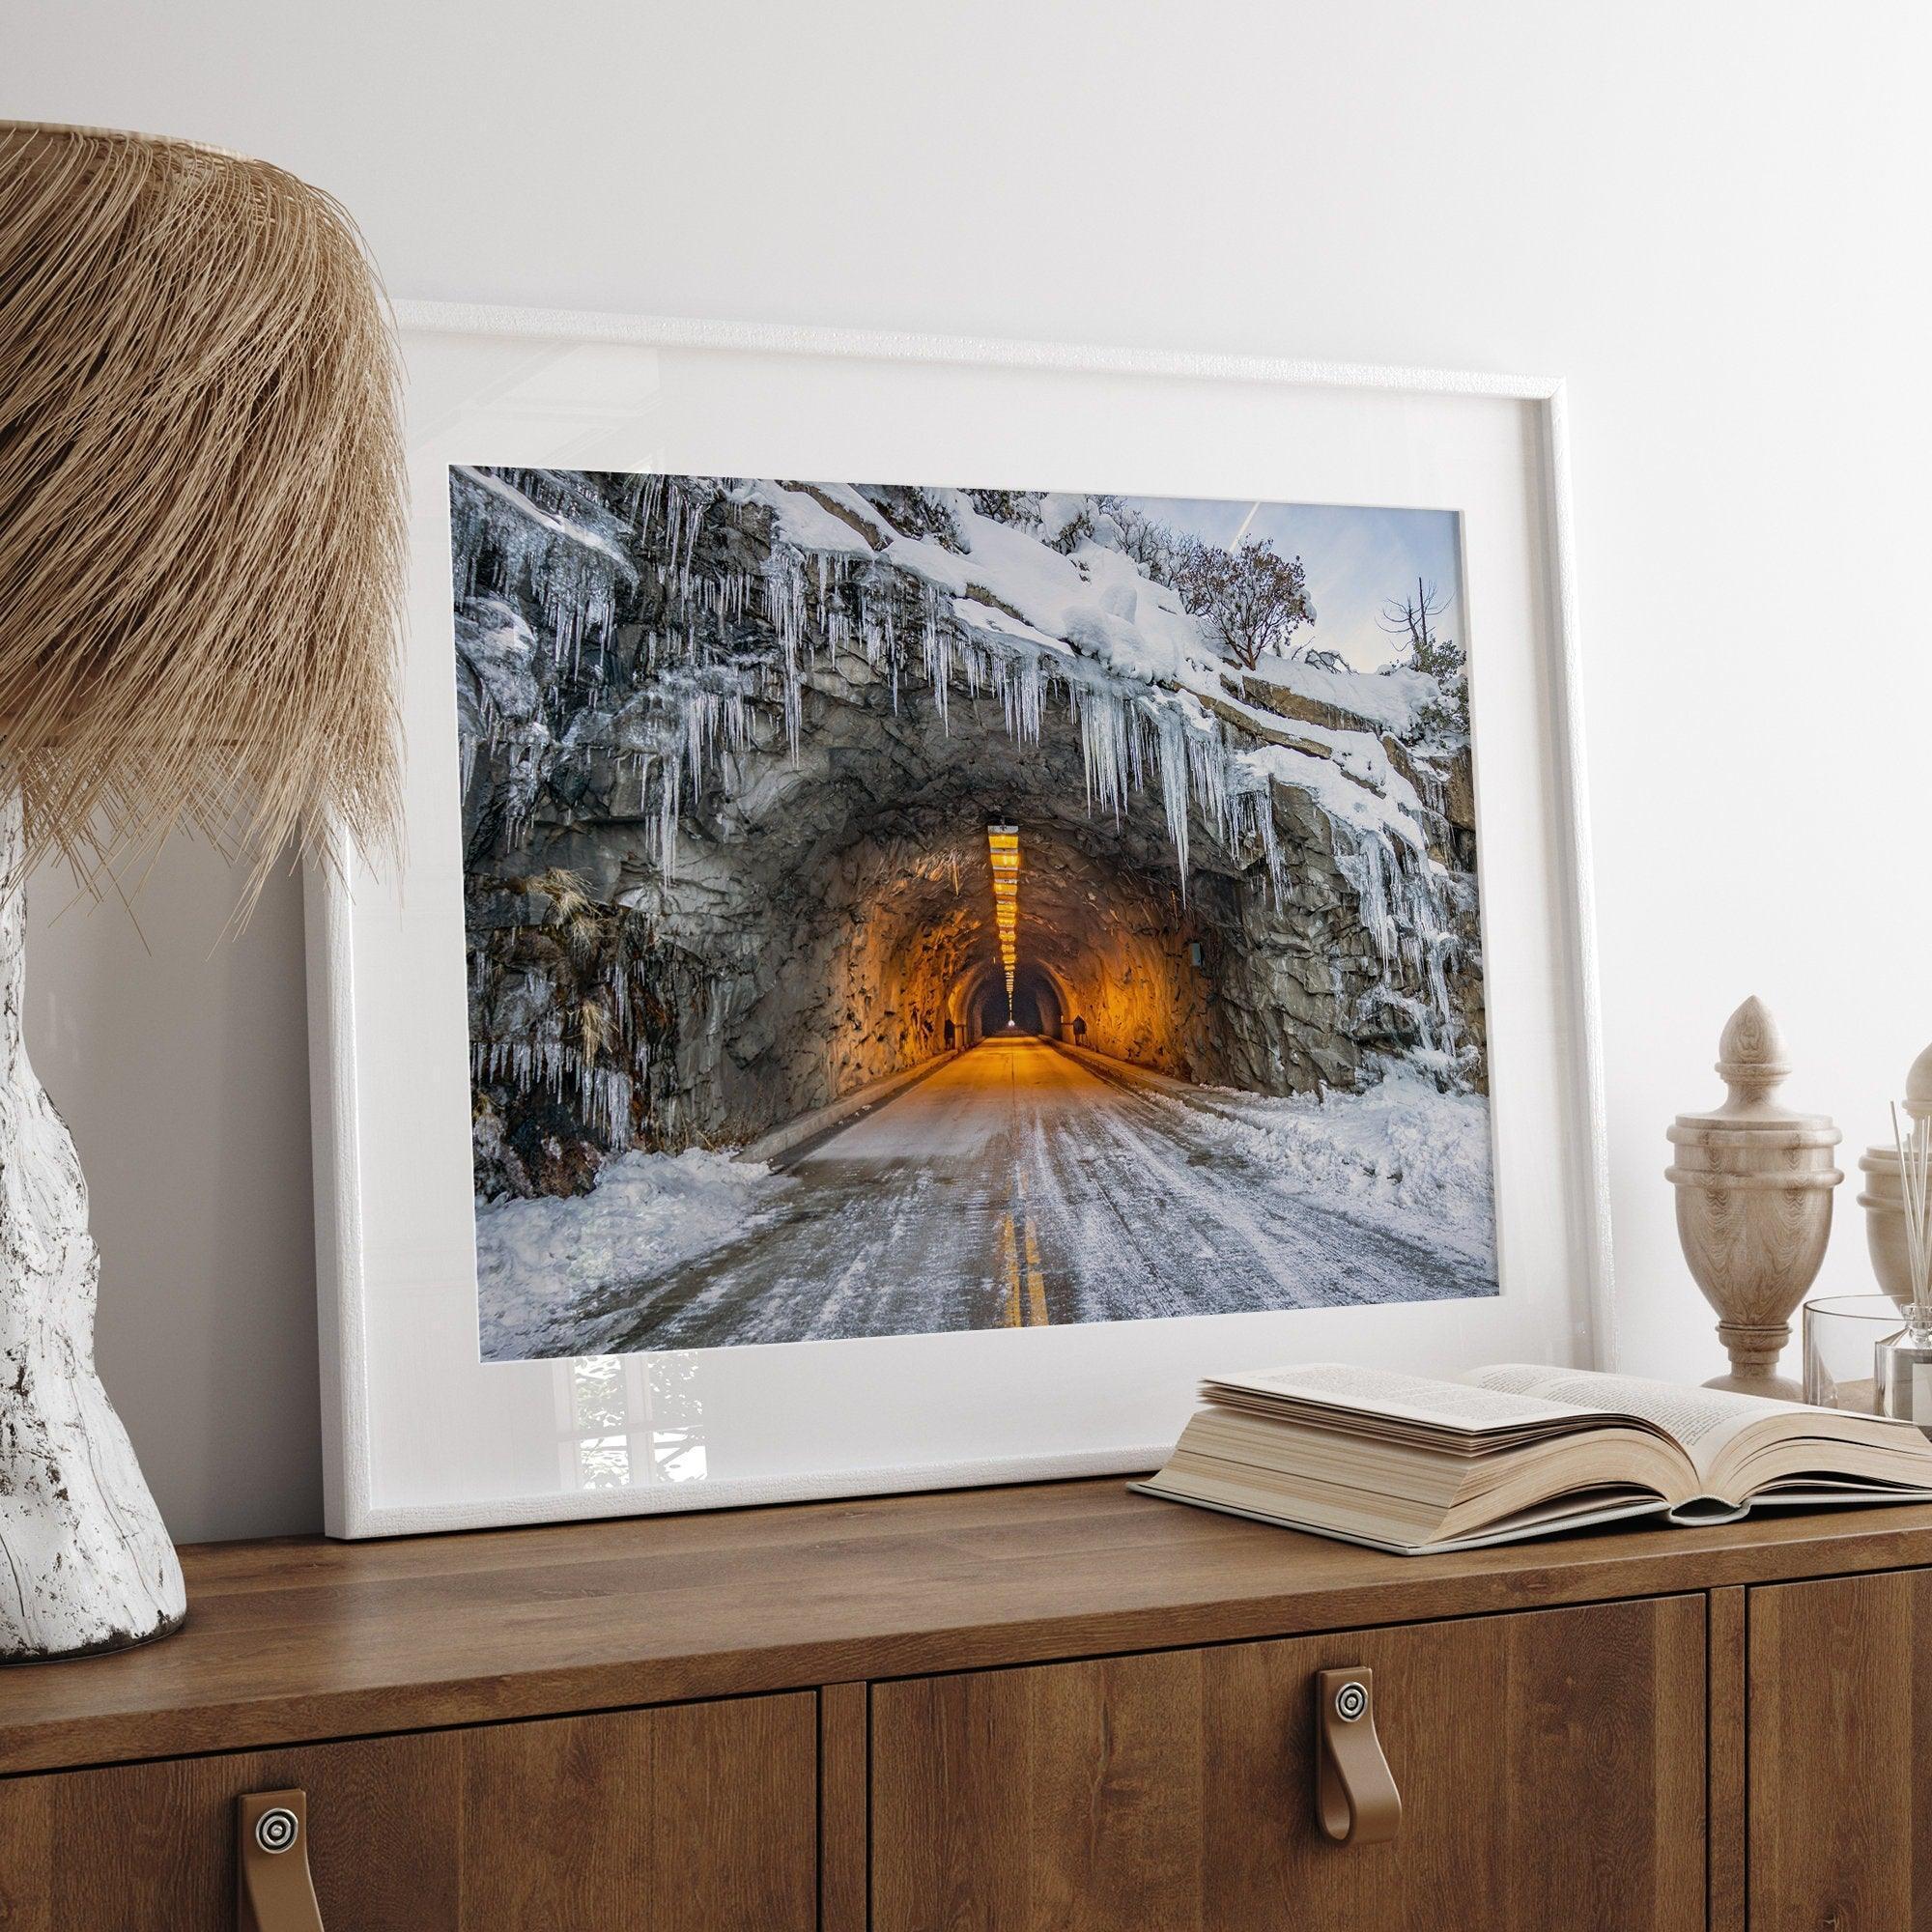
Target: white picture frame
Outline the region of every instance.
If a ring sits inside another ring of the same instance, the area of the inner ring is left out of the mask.
[[[1336,1356],[1422,1371],[1521,1356],[1606,1366],[1614,1362],[1607,1190],[1563,385],[1552,379],[407,302],[398,306],[406,355],[413,557],[404,685],[408,848],[399,873],[311,872],[307,915],[327,1529],[345,1538],[1145,1469],[1170,1448],[1203,1373]],[[874,478],[1460,509],[1471,649],[1501,1294],[1486,1299],[792,1344],[570,1361],[483,1363],[477,1348],[445,467],[453,461],[619,469]]]

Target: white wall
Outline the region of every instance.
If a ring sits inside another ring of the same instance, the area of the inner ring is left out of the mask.
[[[1170,0],[1165,6],[1009,0],[950,5],[336,0],[0,1],[0,114],[142,127],[264,154],[334,191],[361,220],[396,295],[1562,373],[1571,379],[1624,1357],[1633,1368],[1702,1377],[1721,1359],[1675,1247],[1662,1131],[1673,1113],[1713,1100],[1716,1036],[1738,999],[1758,990],[1784,1023],[1799,1065],[1792,1097],[1835,1113],[1857,1151],[1932,1030],[1932,910],[1901,826],[1925,822],[1928,665],[1928,156],[1922,103],[1932,15],[1909,5],[1671,0],[1577,7],[1542,0]],[[281,881],[238,948],[216,945],[232,888],[217,861],[188,849],[170,856],[139,908],[151,954],[113,909],[48,920],[63,895],[42,887],[31,963],[35,1049],[81,1141],[106,1257],[99,1355],[173,1528],[184,1539],[314,1527],[319,1515],[298,896]],[[1853,1179],[1823,1281],[1852,1292],[1866,1282]]]

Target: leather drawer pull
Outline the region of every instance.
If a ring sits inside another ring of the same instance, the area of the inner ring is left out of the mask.
[[[306,1797],[300,1789],[242,1795],[237,1801],[238,1847],[238,1932],[323,1932],[323,1924],[308,1866]]]
[[[1401,1819],[1402,1800],[1377,1736],[1373,1704],[1373,1671],[1366,1666],[1321,1671],[1315,1679],[1318,1744],[1316,1801],[1318,1820],[1325,1836],[1339,1843],[1371,1844],[1394,1838]]]

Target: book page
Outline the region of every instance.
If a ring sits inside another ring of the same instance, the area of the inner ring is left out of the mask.
[[[1596,1404],[1579,1404],[1500,1384],[1444,1380],[1343,1364],[1312,1364],[1245,1376],[1209,1378],[1203,1387],[1210,1401],[1225,1391],[1393,1417],[1447,1430],[1478,1434],[1540,1424],[1595,1420]]]
[[[1473,1386],[1639,1417],[1661,1429],[1683,1446],[1701,1475],[1707,1476],[1728,1443],[1750,1426],[1780,1418],[1804,1419],[1815,1414],[1805,1405],[1608,1373],[1525,1364],[1501,1364],[1471,1371],[1465,1379]]]
[[[1306,1512],[1294,1514],[1234,1488],[1199,1494],[1190,1487],[1175,1487],[1158,1476],[1127,1484],[1133,1492],[1406,1556],[1473,1549],[1635,1518],[1663,1516],[1668,1506],[1655,1498],[1609,1490],[1572,1496],[1549,1511],[1525,1511],[1498,1526],[1465,1536],[1421,1542],[1377,1534],[1360,1526],[1317,1519]]]

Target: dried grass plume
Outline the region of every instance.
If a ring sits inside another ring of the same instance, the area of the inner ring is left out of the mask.
[[[371,853],[393,850],[401,815],[396,675],[406,536],[399,362],[386,310],[355,229],[335,201],[275,167],[189,144],[105,131],[0,123],[0,779],[21,793],[28,861],[56,848],[90,881],[185,825],[253,857],[255,889],[290,841],[329,853],[338,831]]]

